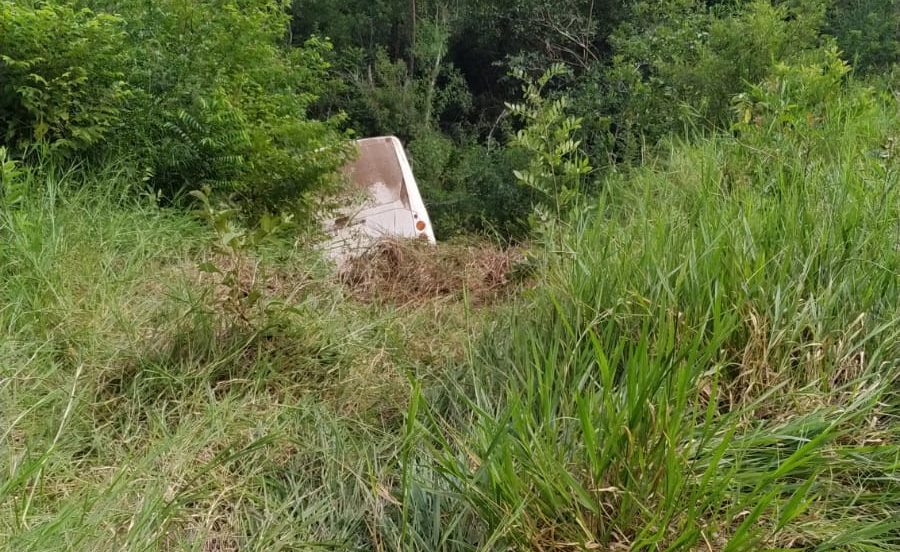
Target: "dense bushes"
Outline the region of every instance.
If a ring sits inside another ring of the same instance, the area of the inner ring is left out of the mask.
[[[846,57],[858,71],[865,73],[874,73],[885,70],[900,60],[900,2],[896,0],[836,0],[828,16],[827,31],[837,37],[840,46]]]
[[[42,4],[35,8],[20,3],[0,1],[0,140],[20,151],[35,143],[43,143],[60,156],[80,153],[107,138],[113,128],[120,125],[129,95],[125,81],[126,58],[121,47],[124,41],[123,22],[120,18],[77,9],[69,5]]]
[[[461,145],[437,132],[430,132],[408,144],[417,180],[420,184],[438,235],[440,239],[476,232],[503,239],[523,239],[528,236],[529,228],[527,218],[533,202],[532,194],[517,184],[510,176],[526,165],[527,159],[523,152],[496,144],[480,144],[470,141]]]
[[[135,91],[131,123],[123,132],[123,143],[135,148],[137,157],[157,187],[171,193],[209,183],[219,192],[231,194],[251,211],[266,211],[297,206],[307,192],[318,189],[344,158],[335,121],[310,120],[306,110],[322,91],[327,64],[323,58],[330,45],[313,37],[298,48],[285,48],[283,40],[287,19],[275,1],[257,0],[248,2],[167,0],[149,5],[133,2],[92,2],[100,7],[122,14],[129,34],[130,82]]]
[[[173,199],[188,190],[208,185],[221,196],[237,202],[250,214],[302,208],[310,193],[325,188],[348,153],[336,119],[313,120],[306,113],[325,86],[327,42],[313,37],[297,47],[287,48],[283,39],[288,17],[275,1],[171,0],[149,3],[127,1],[85,0],[80,8],[69,2],[26,4],[0,2],[0,83],[0,123],[6,139],[20,150],[39,143],[63,152],[79,152],[80,158],[127,157],[152,186]]]
[[[645,142],[653,143],[664,135],[700,127],[727,127],[732,117],[730,106],[732,97],[768,76],[775,63],[817,55],[826,39],[818,34],[825,12],[825,3],[818,0],[803,1],[789,5],[756,0],[738,8],[732,5],[709,8],[697,2],[676,2],[639,2],[635,7],[635,17],[619,28],[612,37],[614,56],[609,69],[594,77],[605,81],[606,110],[613,118],[617,149],[626,155],[634,156]]]
[[[313,7],[307,19],[293,28],[300,33],[316,30],[335,34],[339,48],[334,55],[342,84],[329,94],[322,113],[347,112],[350,125],[364,134],[397,134],[408,143],[425,197],[441,203],[452,197],[453,213],[437,212],[437,229],[480,231],[486,227],[510,227],[497,218],[504,206],[462,200],[472,197],[472,185],[452,177],[455,168],[473,147],[515,149],[514,138],[524,121],[512,121],[505,104],[520,101],[513,69],[537,77],[554,63],[563,62],[572,68],[572,79],[557,82],[546,90],[552,98],[569,97],[571,114],[582,120],[575,136],[595,167],[608,168],[621,161],[639,163],[656,143],[667,136],[729,128],[734,120],[733,98],[775,75],[779,64],[813,65],[827,63],[836,44],[845,60],[857,60],[863,70],[887,67],[900,60],[896,47],[899,11],[894,0],[851,2],[831,0],[752,0],[736,2],[685,0],[607,2],[524,0],[446,2],[442,0],[388,0],[363,6],[324,0],[295,0],[294,14]],[[516,190],[501,156],[486,156],[479,167],[488,174],[506,171],[505,190]],[[517,206],[534,200],[526,186],[519,186]],[[516,217],[523,217],[530,209],[516,209]]]

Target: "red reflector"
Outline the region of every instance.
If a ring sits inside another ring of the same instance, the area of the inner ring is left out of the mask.
[[[424,231],[426,227],[426,223],[425,222],[420,220],[416,224],[416,229],[419,231]]]

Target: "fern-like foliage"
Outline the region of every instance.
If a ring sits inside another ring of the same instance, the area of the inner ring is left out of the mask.
[[[572,208],[579,194],[582,181],[591,171],[591,167],[575,136],[581,127],[581,119],[568,114],[569,100],[566,96],[549,97],[545,90],[552,80],[567,73],[567,68],[560,64],[555,64],[537,79],[533,79],[521,70],[514,71],[513,76],[522,81],[523,102],[506,106],[511,114],[520,120],[523,126],[514,136],[511,145],[528,153],[529,161],[527,168],[513,172],[519,182],[538,193],[540,199],[537,209],[538,218],[544,220],[551,218],[560,219]]]
[[[248,171],[246,159],[250,146],[250,139],[244,115],[227,99],[224,90],[218,89],[210,98],[198,98],[190,110],[181,109],[170,115],[170,119],[163,124],[168,134],[164,141],[167,146],[168,162],[160,176],[185,188],[209,186],[219,192],[232,193],[239,190],[242,176]]]

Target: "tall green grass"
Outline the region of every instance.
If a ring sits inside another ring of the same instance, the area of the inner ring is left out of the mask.
[[[289,299],[291,308],[260,328],[237,324],[218,305],[215,284],[196,267],[213,256],[212,235],[197,219],[125,192],[132,178],[127,172],[37,168],[17,177],[25,197],[0,213],[0,550],[715,550],[899,550],[900,546],[900,133],[896,99],[856,88],[830,101],[814,122],[764,125],[676,142],[646,167],[610,175],[587,215],[549,237],[532,287],[510,305],[486,309],[442,302],[411,307],[362,304],[349,299],[305,245],[276,242],[248,263],[269,276],[268,298]]]
[[[462,357],[457,345],[471,329],[461,308],[438,306],[403,310],[349,303],[314,254],[290,243],[274,243],[256,259],[273,277],[267,299],[292,299],[291,310],[264,328],[245,328],[220,308],[214,283],[196,267],[213,255],[213,234],[198,219],[125,192],[131,177],[124,171],[62,171],[49,165],[24,172],[17,185],[27,193],[15,204],[0,211],[0,550],[247,550],[366,549],[390,530],[409,377],[431,381],[440,375],[442,358]]]
[[[434,523],[422,512],[407,544],[410,549],[679,550],[898,550],[900,543],[900,155],[892,145],[899,131],[896,100],[860,90],[862,101],[838,98],[828,106],[825,122],[814,128],[758,128],[733,136],[713,135],[689,144],[677,142],[659,164],[608,180],[594,214],[555,241],[557,250],[529,304],[510,321],[511,333],[491,336],[479,349],[471,384],[460,385],[454,396],[467,407],[454,411],[422,401],[418,423],[426,472],[414,486],[433,498],[419,508],[452,512],[452,523]],[[459,527],[478,528],[461,537]]]

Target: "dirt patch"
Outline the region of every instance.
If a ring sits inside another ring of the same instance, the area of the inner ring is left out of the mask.
[[[461,299],[465,297],[475,305],[490,303],[504,297],[521,285],[525,278],[525,257],[522,251],[514,248],[502,249],[486,244],[471,245],[451,244],[430,245],[422,242],[393,240],[379,241],[364,253],[346,262],[340,273],[340,279],[354,298],[360,301],[406,304],[442,299]]]

